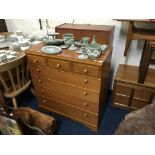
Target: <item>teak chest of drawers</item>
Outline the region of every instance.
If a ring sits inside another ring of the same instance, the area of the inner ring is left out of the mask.
[[[103,116],[104,107],[106,103],[107,92],[109,84],[108,82],[109,80],[110,67],[111,63],[112,48],[109,47],[99,59],[95,60],[78,60],[78,54],[72,51],[64,50],[60,53],[55,55],[48,55],[41,52],[40,51],[44,44],[40,44],[30,48],[26,53],[28,64],[30,71],[33,83],[36,93],[38,97],[39,106],[44,109],[55,112],[64,116],[66,116],[83,124],[93,130],[97,131],[101,120],[101,116]],[[106,38],[107,40],[110,38]]]

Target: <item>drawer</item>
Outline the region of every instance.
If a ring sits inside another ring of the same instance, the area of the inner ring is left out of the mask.
[[[75,63],[73,63],[73,72],[76,73],[84,75],[96,77],[100,77],[100,68],[99,67],[95,67],[91,66],[83,65]]]
[[[49,110],[56,112],[56,113],[64,115],[78,121],[90,124],[97,125],[98,123],[98,115],[92,114],[88,112],[72,107],[64,104],[63,103],[52,100],[45,98],[43,98],[39,97],[39,106],[45,108],[47,108]]]
[[[38,96],[40,96],[54,100],[60,102],[76,107],[90,112],[98,114],[96,113],[98,113],[99,103],[87,102],[89,101],[83,100],[81,99],[70,95],[54,91],[50,90],[51,89],[42,88],[38,86],[35,86],[35,91]]]
[[[135,98],[144,100],[148,100],[149,101],[151,97],[152,93],[149,91],[147,91],[143,89],[144,90],[140,89],[135,89],[133,96]]]
[[[115,84],[115,90],[117,94],[122,94],[123,95],[130,96],[132,91],[133,90],[125,85],[126,84],[120,83],[119,82]]]
[[[115,104],[119,104],[123,106],[124,105],[125,106],[129,106],[130,97],[120,95],[116,94],[114,94],[114,99],[113,100],[114,104],[117,103]]]
[[[101,79],[93,78],[86,76],[81,76],[76,74],[76,75],[71,73],[65,72],[61,72],[54,69],[45,68],[37,66],[32,65],[28,66],[30,67],[31,75],[37,75],[41,77],[48,78],[46,79],[54,80],[60,82],[66,83],[72,85],[73,85],[84,88],[96,91],[100,92],[98,91],[100,91]]]
[[[27,55],[26,58],[27,56],[28,63],[42,66],[46,66],[45,59],[45,57],[38,56],[32,55]]]
[[[70,62],[61,60],[54,59],[50,59],[50,58],[46,61],[48,62],[48,66],[55,69],[65,71],[70,71]]]
[[[96,103],[97,102],[98,104],[99,100],[99,93],[96,93],[96,92],[81,88],[76,87],[71,85],[66,84],[57,82],[55,81],[44,79],[36,76],[32,76],[32,80],[34,85],[34,87],[39,85],[40,86],[44,88],[48,88],[52,90],[54,90],[58,92],[67,94],[71,95],[75,97],[81,98],[81,99]]]
[[[131,107],[134,108],[138,109],[143,107],[149,104],[149,101],[141,100],[133,98],[132,100]]]

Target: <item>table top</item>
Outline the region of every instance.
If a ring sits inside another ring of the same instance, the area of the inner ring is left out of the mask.
[[[117,19],[115,20],[120,21],[133,22],[155,22],[155,20],[153,19]]]

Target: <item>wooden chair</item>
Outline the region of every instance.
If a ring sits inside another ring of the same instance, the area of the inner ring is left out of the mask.
[[[145,43],[141,58],[139,68],[139,74],[138,83],[139,83],[143,84],[145,80],[146,74],[147,76],[148,69],[150,64],[154,64],[154,60],[152,58],[153,53],[155,49],[155,41],[145,41]]]
[[[124,54],[124,56],[127,56],[128,49],[130,44],[132,40],[146,40],[155,41],[155,29],[147,29],[137,28],[134,26],[134,22],[136,21],[129,21],[129,25],[128,30],[126,42]]]
[[[22,57],[17,59],[17,60],[6,63],[2,65],[0,65],[0,83],[1,81],[3,88],[4,86],[4,96],[8,98],[12,98],[13,104],[15,109],[16,107],[17,109],[17,104],[16,99],[15,97],[22,93],[25,90],[30,86],[31,80],[29,78],[28,69],[26,67],[25,59],[25,55]]]

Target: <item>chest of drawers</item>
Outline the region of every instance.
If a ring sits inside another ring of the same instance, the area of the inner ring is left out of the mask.
[[[31,75],[33,84],[38,98],[39,106],[44,109],[49,110],[68,117],[72,119],[82,123],[93,130],[97,130],[104,110],[104,106],[106,103],[106,99],[109,79],[110,65],[112,49],[110,48],[102,55],[100,59],[96,61],[90,60],[85,60],[85,61],[77,59],[78,54],[69,50],[65,50],[61,53],[57,55],[49,55],[41,53],[40,51],[43,45],[39,44],[31,48],[26,52],[28,65],[30,70]]]

